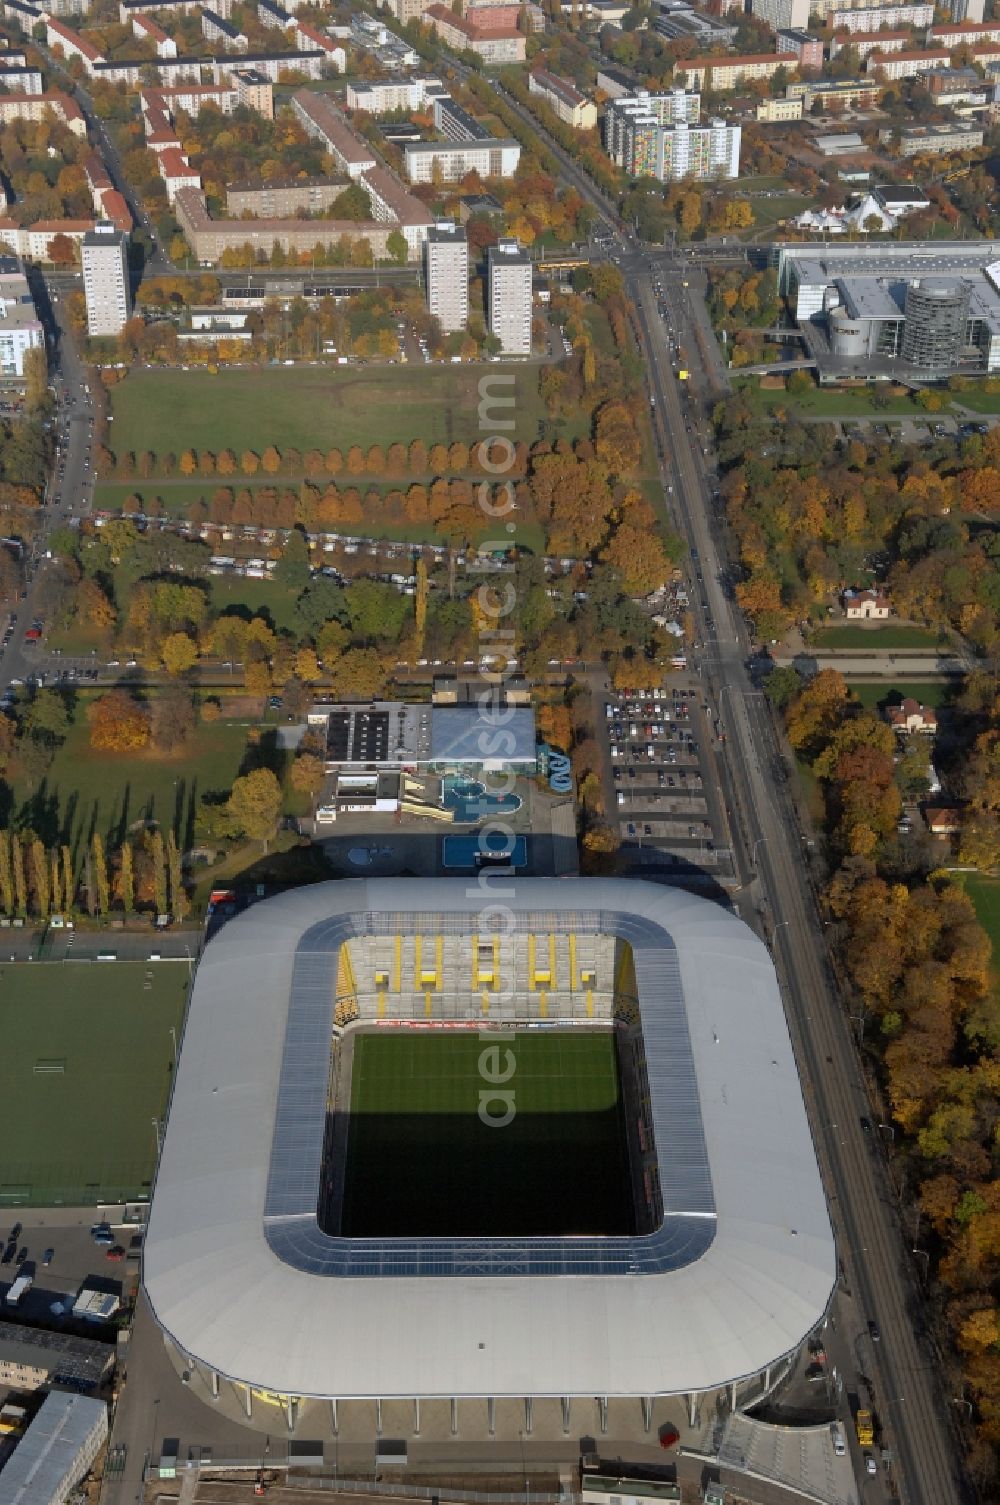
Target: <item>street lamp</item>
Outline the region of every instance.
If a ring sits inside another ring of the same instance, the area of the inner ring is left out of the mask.
[[[878,1126],[880,1130],[888,1131],[892,1137],[893,1146],[895,1139],[895,1129],[894,1125],[882,1122],[879,1122]]]

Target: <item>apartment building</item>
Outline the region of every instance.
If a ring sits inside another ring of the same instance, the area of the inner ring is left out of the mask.
[[[804,114],[809,114],[816,103],[825,113],[831,109],[864,109],[876,106],[882,97],[883,85],[875,80],[853,79],[849,80],[822,80],[793,82],[786,87],[786,99],[802,99]]]
[[[944,0],[943,9],[947,10],[951,21],[958,23],[966,22],[981,23],[984,18],[984,0]]]
[[[44,90],[43,78],[39,70],[20,64],[8,63],[6,55],[0,55],[0,84],[5,88],[33,96],[41,95]]]
[[[201,15],[202,32],[207,41],[220,43],[226,50],[244,52],[248,50],[248,39],[238,28],[209,8],[204,8]]]
[[[240,106],[253,110],[269,121],[274,118],[272,81],[264,74],[253,68],[241,68],[233,71],[231,81],[235,85],[236,103]]]
[[[343,242],[352,243],[364,240],[375,258],[384,259],[388,256],[388,239],[398,225],[388,222],[319,219],[313,220],[271,218],[241,219],[212,219],[208,212],[203,191],[188,187],[180,190],[176,195],[174,210],[179,225],[197,259],[204,265],[215,265],[227,250],[240,250],[249,245],[252,252],[269,256],[276,242],[286,255],[312,252],[317,245],[333,246]]]
[[[824,48],[822,39],[814,36],[806,31],[797,29],[781,29],[776,32],[776,49],[778,53],[792,54],[797,58],[799,69],[821,69],[824,59]]]
[[[930,27],[927,36],[928,45],[944,47],[953,50],[960,46],[987,42],[1000,43],[1000,21],[988,22],[979,22],[967,21],[959,23],[951,23]]]
[[[350,127],[342,115],[326,96],[301,88],[292,97],[292,107],[307,134],[322,141],[326,149],[333,158],[336,166],[350,177],[356,178],[378,164],[372,150]]]
[[[704,91],[724,92],[733,90],[755,80],[769,80],[779,68],[788,70],[790,66],[788,54],[770,54],[748,55],[740,57],[702,57],[679,62],[675,72],[676,77],[685,79],[688,88]]]
[[[905,127],[901,130],[899,144],[900,154],[905,157],[945,154],[975,149],[982,146],[984,141],[983,127],[969,123],[956,121],[952,123]]]
[[[409,259],[414,260],[421,256],[427,233],[434,220],[421,200],[409,192],[393,173],[382,167],[376,167],[365,173],[360,182],[369,194],[374,220],[380,225],[384,224],[399,230],[406,240]]]
[[[751,0],[750,7],[751,14],[775,30],[782,29],[804,29],[808,26],[809,16],[809,0]]]
[[[388,9],[398,23],[403,26],[412,21],[421,19],[426,0],[385,0]]]
[[[410,183],[458,182],[470,172],[475,172],[484,179],[513,177],[519,163],[521,148],[516,140],[490,137],[482,140],[432,141],[407,142],[403,148],[406,177]]]
[[[153,42],[158,58],[177,58],[177,44],[151,16],[138,13],[131,16],[132,34],[137,38]]]
[[[756,106],[756,121],[763,123],[777,123],[803,119],[803,101],[801,97],[793,98],[767,98]]]
[[[877,72],[887,80],[892,81],[914,77],[929,70],[942,67],[947,64],[950,54],[946,51],[903,50],[894,54],[890,53],[872,52],[865,59],[865,72],[872,74]]]
[[[465,17],[456,15],[443,5],[435,3],[424,9],[423,18],[446,45],[457,51],[472,51],[489,64],[497,65],[525,61],[525,36],[516,27],[496,27],[474,22]]]
[[[467,235],[464,226],[446,220],[428,228],[424,249],[427,304],[429,313],[438,320],[444,333],[450,333],[464,329],[468,323],[469,305],[468,286],[469,264]]]
[[[831,60],[847,49],[852,49],[857,52],[859,60],[863,61],[873,52],[890,53],[912,50],[913,36],[908,30],[894,31],[855,32],[845,31],[834,34],[830,43],[830,52]]]
[[[324,54],[327,66],[337,73],[344,73],[346,66],[346,53],[344,47],[320,28],[310,22],[296,19],[296,46],[299,53],[317,50]]]
[[[44,20],[46,31],[46,45],[67,60],[79,57],[88,73],[92,72],[94,64],[105,61],[104,56],[89,40],[60,20],[50,15],[45,15]]]
[[[532,295],[532,265],[526,251],[514,239],[501,239],[487,250],[488,290],[487,294],[489,331],[499,339],[502,353],[508,355],[531,355]]]
[[[257,0],[257,14],[260,24],[267,29],[286,30],[292,23],[292,17],[289,11],[274,0]]]
[[[702,127],[669,114],[669,96],[640,95],[610,102],[605,117],[605,145],[611,158],[631,176],[656,178],[663,181],[691,178],[702,180],[717,178],[730,179],[738,175],[741,138],[741,127],[714,118]]]
[[[570,81],[542,69],[536,69],[528,73],[529,91],[543,99],[562,122],[576,129],[593,130],[597,124],[597,111],[595,103],[576,88]]]
[[[457,104],[448,93],[444,93],[433,100],[433,117],[435,129],[448,140],[453,142],[472,141],[490,141],[494,139],[488,127],[482,124],[466,110]]]
[[[448,92],[440,79],[431,76],[409,77],[404,75],[368,82],[364,81],[348,82],[346,90],[346,103],[349,110],[359,109],[376,116],[396,111],[414,112],[423,109],[428,102]]]
[[[81,257],[88,332],[92,336],[117,336],[130,316],[132,306],[127,261],[127,237],[109,222],[99,222],[82,240]]]
[[[237,182],[227,186],[226,209],[228,217],[238,218],[246,214],[269,218],[290,218],[305,213],[325,213],[351,181],[344,177],[323,178],[277,178]]]
[[[27,120],[37,122],[52,118],[62,122],[75,136],[86,138],[86,122],[78,105],[70,96],[59,91],[48,91],[40,94],[12,93],[0,96],[0,122],[4,125],[20,120]]]
[[[97,1389],[113,1367],[114,1351],[111,1345],[56,1332],[49,1332],[6,1321],[0,1325],[0,1385],[17,1391],[33,1392],[45,1385],[63,1385],[79,1390]]]
[[[37,315],[29,285],[22,266],[14,257],[0,254],[0,382],[5,384],[24,379],[24,360],[29,349],[44,348],[43,327]],[[0,1343],[0,1383],[4,1380],[4,1352]]]
[[[884,29],[894,31],[905,27],[920,29],[930,26],[934,18],[934,4],[927,3],[877,6],[868,5],[857,7],[848,5],[833,9],[827,19],[836,32],[846,31],[865,33]]]

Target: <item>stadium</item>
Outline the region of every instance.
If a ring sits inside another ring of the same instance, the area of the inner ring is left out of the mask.
[[[236,1393],[249,1419],[262,1400],[285,1407],[289,1431],[321,1400],[334,1435],[356,1414],[397,1436],[421,1433],[421,1406],[445,1406],[453,1436],[474,1416],[495,1436],[498,1410],[515,1404],[528,1434],[540,1412],[607,1432],[609,1405],[629,1404],[649,1431],[659,1397],[685,1397],[689,1412],[713,1392],[735,1406],[763,1393],[825,1317],[837,1270],[832,1233],[772,960],[750,929],[715,903],[677,890],[624,879],[518,879],[493,871],[482,878],[326,882],[262,902],[226,925],[205,948],[192,993],[145,1243],[143,1280],[160,1329],[212,1397]]]

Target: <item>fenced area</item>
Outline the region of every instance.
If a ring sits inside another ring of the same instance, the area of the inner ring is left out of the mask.
[[[3,1152],[0,1161],[0,1207],[65,1205],[80,1206],[139,1199],[149,1193],[184,1013],[190,971],[184,962],[67,961],[0,964],[0,1102],[3,1108]]]

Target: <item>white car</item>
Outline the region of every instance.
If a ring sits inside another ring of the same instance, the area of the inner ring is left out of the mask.
[[[867,1452],[864,1457],[866,1471],[868,1475],[873,1476],[877,1475],[877,1465],[874,1456]]]
[[[337,816],[337,806],[329,805],[317,807],[316,818],[317,823],[331,823],[335,821]]]

